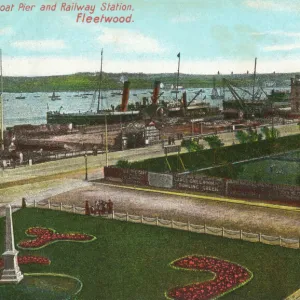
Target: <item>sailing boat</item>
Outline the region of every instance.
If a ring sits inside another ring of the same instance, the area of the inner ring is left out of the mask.
[[[123,122],[128,121],[132,121],[141,119],[141,111],[135,106],[127,110],[129,98],[129,92],[130,81],[124,81],[123,95],[121,104],[116,107],[114,105],[110,105],[111,109],[107,108],[103,109],[102,100],[104,98],[102,95],[102,81],[103,53],[103,49],[101,52],[101,66],[99,76],[99,84],[97,92],[93,98],[90,110],[83,113],[62,113],[59,111],[47,111],[47,124],[67,124],[72,123],[75,125],[89,125],[106,124],[111,123],[111,124]],[[96,112],[92,111],[92,108],[97,99],[98,98],[97,108]]]
[[[56,95],[55,96],[55,92],[54,90],[52,96],[49,96],[49,99],[50,97],[52,101],[59,100],[61,100],[60,96]]]

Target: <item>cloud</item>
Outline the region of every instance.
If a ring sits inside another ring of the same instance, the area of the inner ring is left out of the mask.
[[[180,14],[180,15],[173,17],[171,20],[172,23],[190,23],[195,22],[198,18],[194,15],[186,15]]]
[[[260,10],[265,10],[284,11],[299,11],[299,4],[291,2],[292,1],[272,0],[245,0],[244,3],[248,7]]]
[[[122,52],[129,53],[133,52],[138,53],[162,53],[166,51],[166,50],[156,39],[146,36],[138,31],[123,29],[105,28],[101,28],[102,32],[100,36],[98,37],[98,41],[102,44],[106,45],[110,45],[116,48],[117,52]]]
[[[293,43],[291,44],[284,44],[278,45],[266,46],[262,49],[265,51],[269,51],[267,52],[274,51],[289,51],[297,49],[300,49],[300,43]]]
[[[3,35],[10,35],[14,34],[14,30],[10,27],[5,27],[1,29],[0,30],[0,36]]]
[[[268,35],[272,36],[276,36],[293,37],[300,37],[300,32],[287,32],[279,30],[275,31],[271,31],[259,32],[253,32],[252,35],[257,36],[268,36]]]
[[[3,68],[5,71],[5,76],[41,76],[56,75],[73,74],[79,72],[88,71],[95,72],[95,61],[89,59],[85,59],[81,57],[58,57],[54,56],[28,57],[17,57],[7,56],[3,61]],[[100,61],[99,63],[96,65],[100,65]]]
[[[34,51],[38,51],[59,50],[67,48],[64,41],[62,40],[26,40],[22,41],[16,41],[10,44],[16,48]]]
[[[254,36],[278,37],[282,38],[279,40],[283,41],[283,38],[288,38],[284,40],[286,41],[291,40],[291,39],[296,41],[294,42],[289,42],[278,44],[274,44],[266,46],[263,47],[263,51],[269,52],[274,51],[289,51],[293,50],[300,49],[300,32],[288,32],[280,30],[275,30],[277,31],[254,32],[251,34]]]
[[[100,66],[100,58],[96,60],[90,58],[76,57],[41,57],[37,58],[23,57],[11,57],[7,56],[3,62],[3,68],[5,71],[5,76],[39,76],[58,75],[73,74],[79,72],[98,72],[97,66]],[[199,74],[199,70],[203,70],[202,74],[216,74],[219,70],[221,74],[239,73],[246,73],[247,70],[253,70],[253,60],[239,60],[235,59],[231,60],[219,59],[216,58],[212,60],[182,60],[180,72],[188,74]],[[120,73],[120,71],[134,73],[142,72],[147,73],[161,73],[162,70],[167,73],[175,73],[177,70],[177,64],[172,60],[151,59],[147,60],[120,60],[106,59],[104,65],[103,72],[111,72]],[[258,59],[257,73],[288,72],[299,72],[298,68],[300,59],[296,60],[291,57],[287,57],[279,61],[275,58],[271,59]]]

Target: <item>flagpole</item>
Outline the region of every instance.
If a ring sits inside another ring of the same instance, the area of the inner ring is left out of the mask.
[[[180,51],[177,56],[178,58],[178,68],[177,79],[176,94],[176,103],[178,99],[178,91],[179,79],[180,65]]]
[[[101,95],[102,81],[102,75],[103,59],[103,48],[101,51],[101,63],[100,67],[99,82],[98,94],[98,98],[97,113],[99,113],[100,109],[100,108],[102,109]],[[100,101],[101,102],[101,108],[100,106]]]
[[[106,167],[108,167],[108,133],[107,124],[107,120],[106,111],[105,114],[105,145],[106,161]]]

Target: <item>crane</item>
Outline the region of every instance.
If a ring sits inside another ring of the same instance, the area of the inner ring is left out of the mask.
[[[223,84],[226,85],[236,101],[237,101],[239,105],[242,110],[247,110],[247,107],[244,100],[242,99],[236,91],[233,85],[225,78],[223,78]]]

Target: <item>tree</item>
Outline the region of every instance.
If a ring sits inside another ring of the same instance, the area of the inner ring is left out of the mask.
[[[277,139],[280,135],[280,133],[278,129],[274,128],[275,127],[270,128],[266,126],[264,126],[261,130],[264,135],[265,135],[265,139],[268,140],[272,140]]]
[[[129,160],[118,160],[116,164],[116,167],[121,168],[129,168],[131,167],[131,163],[129,162],[127,161]]]
[[[255,142],[260,141],[262,140],[263,136],[262,134],[258,134],[257,131],[258,130],[253,130],[251,127],[247,132],[243,131],[240,131],[236,132],[236,137],[239,141],[242,144]]]
[[[263,134],[258,134],[256,128],[254,131],[251,127],[248,131],[248,142],[252,143],[253,142],[261,141],[263,136],[261,135]]]
[[[188,152],[198,152],[204,149],[203,145],[199,145],[198,141],[193,139],[189,139],[191,140],[182,140],[181,145],[181,146],[186,148]]]
[[[214,154],[214,164],[216,164],[216,155],[217,149],[218,149],[225,145],[223,144],[219,137],[220,136],[215,135],[211,135],[211,136],[204,137],[204,140],[209,144],[210,148],[214,150],[213,152]]]
[[[241,130],[240,130],[236,132],[235,136],[238,140],[240,144],[244,144],[248,142],[248,136],[246,132]]]
[[[223,146],[224,146],[224,142],[223,144],[219,137],[220,136],[214,135],[210,135],[212,136],[207,136],[203,138],[209,145],[211,149],[217,149]]]

